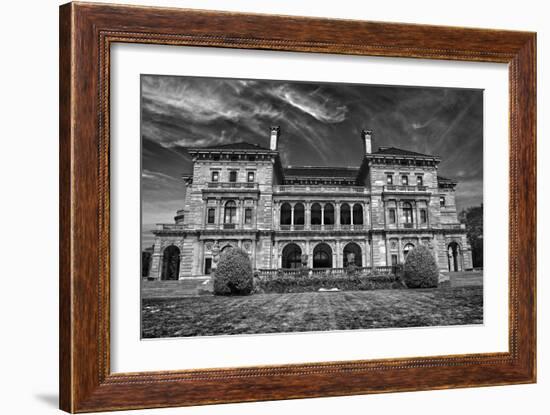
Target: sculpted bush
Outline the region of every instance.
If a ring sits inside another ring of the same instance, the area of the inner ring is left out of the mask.
[[[408,288],[432,288],[438,286],[439,276],[439,270],[434,257],[430,250],[426,246],[420,245],[411,250],[408,254],[403,267],[403,275],[404,281]]]
[[[221,254],[217,268],[214,273],[214,293],[217,295],[247,295],[251,293],[253,289],[253,272],[250,260],[247,253],[243,250],[239,248],[232,248],[225,251]]]

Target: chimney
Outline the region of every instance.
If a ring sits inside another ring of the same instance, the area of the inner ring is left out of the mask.
[[[364,154],[371,154],[372,152],[372,130],[365,130],[363,129],[361,133],[362,141],[363,139],[364,149]]]
[[[278,142],[280,134],[280,127],[278,126],[272,126],[270,130],[271,131],[270,142],[270,150],[275,151],[279,150],[278,149]]]

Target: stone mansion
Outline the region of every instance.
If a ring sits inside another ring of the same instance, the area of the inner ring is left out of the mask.
[[[185,199],[172,224],[157,224],[150,274],[150,278],[167,280],[210,275],[220,252],[229,247],[240,247],[247,251],[255,269],[290,269],[300,267],[305,260],[310,268],[344,268],[349,258],[355,258],[355,265],[362,267],[378,267],[403,263],[408,251],[418,244],[424,244],[431,248],[441,271],[459,271],[472,268],[471,251],[464,226],[458,222],[455,201],[455,181],[438,176],[439,157],[391,147],[380,147],[373,152],[372,132],[363,130],[361,137],[364,153],[358,167],[283,167],[278,150],[281,129],[272,126],[269,149],[245,142],[188,149],[193,161],[192,173],[183,177],[186,185]]]

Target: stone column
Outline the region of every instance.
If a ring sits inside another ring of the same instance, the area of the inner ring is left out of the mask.
[[[400,222],[401,209],[400,208],[401,201],[402,200],[398,199],[396,201],[396,222],[395,224],[396,228],[399,228]]]
[[[258,200],[254,200],[253,207],[252,216],[253,214],[253,225],[254,229],[257,229],[258,227],[257,222],[258,224]]]
[[[205,263],[204,256],[204,250],[205,252],[204,241],[199,240],[199,249],[198,262],[198,266],[197,273],[201,275],[205,274],[204,273],[204,261]],[[181,264],[180,266],[180,274],[181,272]]]
[[[311,219],[311,202],[309,201],[308,200],[305,204],[305,213],[304,211],[305,217],[304,216],[305,221],[305,229],[310,229]]]
[[[398,238],[397,244],[398,254],[397,252],[399,264],[400,263],[404,263],[404,256],[402,250],[402,238]]]
[[[414,228],[419,228],[418,217],[418,205],[417,201],[414,201],[414,210],[413,208],[414,216]]]
[[[321,229],[324,229],[324,210],[325,204],[322,204],[321,207]]]
[[[291,206],[291,230],[294,230],[294,208],[295,204],[293,203]]]
[[[340,213],[340,208],[341,208],[339,199],[338,201],[337,199],[335,202],[336,207],[335,208],[335,216],[336,214],[335,221],[335,225],[336,229],[340,229],[341,222]]]
[[[219,199],[219,203],[218,222],[218,227],[221,228],[223,227],[224,213],[224,207],[221,199]]]
[[[244,220],[244,200],[242,199],[238,199],[237,212],[237,218],[238,228],[241,229],[244,227],[243,224]]]
[[[430,216],[431,218],[429,206],[430,200],[426,200],[426,225],[429,230],[431,227],[431,223]]]
[[[160,239],[156,238],[153,251],[151,263],[151,267],[149,277],[157,280],[161,279],[162,260]]]
[[[362,267],[366,267],[367,265],[367,258],[368,242],[365,242],[364,246],[362,248]]]
[[[383,200],[381,202],[382,207],[382,211],[384,220],[383,222],[384,224],[384,228],[387,228],[388,226],[388,210],[386,206],[386,202],[387,201]],[[396,212],[397,214],[397,211]]]

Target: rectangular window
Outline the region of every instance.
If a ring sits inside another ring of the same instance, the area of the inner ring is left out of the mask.
[[[212,182],[218,182],[219,180],[219,172],[217,171],[213,171],[211,177]]]
[[[392,254],[391,257],[391,265],[394,266],[398,264],[398,258],[396,254]]]
[[[214,224],[215,222],[215,209],[213,208],[209,208],[207,214],[207,223],[210,224]]]
[[[417,176],[417,186],[423,186],[423,177],[421,176]]]
[[[440,198],[440,206],[443,207],[445,206],[445,197],[443,196],[441,197]]]
[[[394,224],[396,223],[396,212],[394,208],[390,208],[389,211],[389,223]]]
[[[391,174],[387,174],[387,185],[393,185],[393,175]]]
[[[212,258],[205,258],[204,271],[205,275],[207,275],[211,274],[212,268]]]
[[[247,180],[249,183],[253,183],[255,179],[255,175],[254,172],[248,172],[247,179]]]
[[[422,224],[426,224],[427,222],[427,210],[425,209],[421,209],[420,212],[420,219]]]
[[[250,208],[246,208],[245,211],[245,224],[249,225],[252,224],[252,209]]]
[[[409,182],[408,181],[408,176],[404,175],[402,175],[401,180],[401,182],[403,186],[407,186]]]
[[[229,182],[236,182],[237,180],[237,171],[230,171],[229,176]]]

